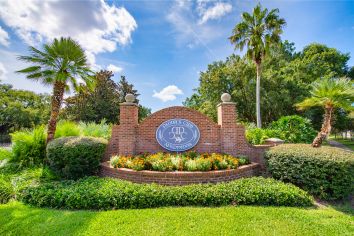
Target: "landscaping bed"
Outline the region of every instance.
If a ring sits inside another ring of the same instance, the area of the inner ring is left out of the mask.
[[[182,185],[202,183],[215,183],[229,181],[244,177],[250,177],[258,175],[260,170],[260,164],[256,163],[250,163],[248,159],[244,156],[236,157],[226,154],[210,153],[198,153],[194,151],[180,153],[165,153],[161,152],[152,154],[145,153],[134,156],[113,156],[109,162],[101,163],[101,176],[105,176],[117,178],[130,181],[137,183],[156,183],[164,185]]]
[[[160,152],[151,154],[147,153],[143,153],[135,156],[112,156],[110,162],[111,166],[117,168],[127,168],[139,171],[142,170],[165,171],[207,171],[214,170],[237,169],[239,166],[248,164],[249,160],[245,157],[236,157],[227,154],[211,153],[198,153],[194,151],[188,151],[190,152],[178,153],[166,153]]]
[[[132,169],[124,168],[115,168],[110,165],[110,162],[101,163],[101,170],[100,175],[104,177],[111,177],[126,180],[137,183],[155,183],[165,185],[184,185],[202,183],[214,183],[231,181],[239,178],[257,176],[260,172],[260,164],[256,163],[252,163],[247,165],[243,165],[235,169],[218,170],[204,171],[169,171],[165,172],[157,171],[144,170],[138,171]]]

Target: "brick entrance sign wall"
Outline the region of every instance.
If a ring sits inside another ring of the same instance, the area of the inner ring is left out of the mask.
[[[148,117],[140,123],[138,121],[138,105],[134,103],[134,98],[125,99],[128,101],[120,105],[120,124],[113,126],[112,134],[104,160],[107,162],[112,155],[133,155],[144,152],[155,153],[161,151],[167,151],[160,146],[155,137],[157,128],[164,122],[170,119],[177,118],[186,119],[192,122],[199,128],[200,134],[200,139],[196,146],[191,149],[201,153],[207,152],[210,153],[227,153],[235,156],[240,155],[246,155],[253,162],[264,166],[263,155],[266,146],[252,146],[246,140],[244,126],[236,123],[236,108],[235,103],[231,102],[228,94],[222,96],[222,102],[217,106],[218,118],[218,123],[213,122],[210,118],[199,112],[190,108],[177,106],[166,108],[156,112]]]

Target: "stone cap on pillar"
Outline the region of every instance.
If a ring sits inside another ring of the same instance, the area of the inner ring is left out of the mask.
[[[133,94],[129,93],[127,94],[126,94],[125,98],[125,102],[119,104],[122,105],[130,105],[137,106],[139,105],[135,103],[136,98],[135,97]]]
[[[231,95],[228,93],[223,93],[221,96],[221,101],[223,101],[216,106],[219,106],[225,104],[235,105],[237,103],[231,102]]]

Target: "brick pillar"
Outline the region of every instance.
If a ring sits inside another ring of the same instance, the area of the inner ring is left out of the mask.
[[[127,102],[121,103],[120,106],[120,114],[119,137],[119,155],[135,155],[136,136],[136,132],[138,124],[138,105],[133,102],[135,100],[129,100],[129,102],[127,98],[128,94],[126,97]]]
[[[237,118],[236,112],[236,108],[235,103],[231,102],[230,103],[231,98],[229,94],[223,94],[222,97],[222,101],[224,101],[217,106],[218,116],[218,123],[221,127],[221,131],[220,135],[221,139],[221,152],[227,153],[232,155],[236,155],[237,153],[236,145],[237,143],[237,131],[236,116]]]

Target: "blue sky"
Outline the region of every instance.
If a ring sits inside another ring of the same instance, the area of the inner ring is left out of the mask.
[[[228,39],[235,24],[240,21],[240,14],[244,11],[250,11],[258,1],[91,1],[54,1],[48,2],[37,0],[0,0],[0,78],[3,82],[13,84],[15,88],[26,89],[38,92],[51,92],[50,88],[44,87],[38,83],[26,80],[22,75],[14,74],[15,70],[24,68],[25,64],[16,60],[17,55],[26,54],[28,45],[39,46],[55,37],[70,36],[79,41],[86,51],[91,64],[97,69],[110,69],[115,71],[114,80],[118,81],[123,74],[139,90],[141,103],[155,111],[164,107],[182,104],[186,97],[190,96],[198,85],[199,72],[206,70],[208,64],[218,60],[223,60],[233,52],[233,48]],[[294,42],[298,51],[311,42],[319,42],[354,55],[354,1],[305,1],[276,0],[272,1],[260,1],[266,8],[279,8],[280,14],[287,22],[282,39]],[[349,60],[349,66],[354,66],[354,59]]]

